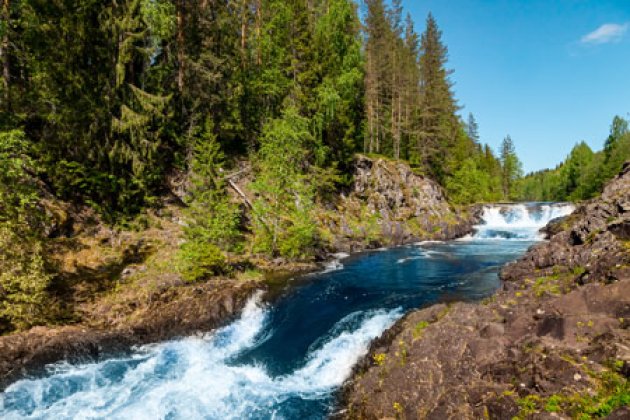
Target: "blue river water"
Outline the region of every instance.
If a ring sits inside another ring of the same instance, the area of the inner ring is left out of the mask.
[[[261,293],[251,299],[238,320],[212,333],[140,347],[130,355],[79,365],[60,363],[49,366],[45,377],[23,379],[11,385],[0,396],[0,419],[38,418],[50,419],[324,419],[331,413],[335,391],[350,375],[353,365],[366,353],[369,343],[409,310],[444,301],[479,300],[492,294],[500,284],[497,273],[502,265],[519,257],[530,246],[541,239],[537,230],[552,219],[569,213],[572,207],[565,205],[490,206],[485,209],[482,223],[474,235],[451,242],[426,242],[392,249],[372,251],[351,256],[341,256],[323,272],[309,275],[283,285],[269,304]]]

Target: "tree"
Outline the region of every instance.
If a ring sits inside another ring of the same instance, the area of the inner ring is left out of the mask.
[[[473,141],[474,143],[478,145],[480,140],[480,139],[478,131],[478,124],[473,114],[469,113],[466,125],[466,134],[468,135],[469,139]]]
[[[522,175],[522,165],[516,154],[514,144],[510,136],[509,135],[504,138],[501,147],[501,152],[500,157],[502,169],[502,185],[504,198],[509,199],[513,199],[515,195],[514,187],[516,182]]]
[[[13,329],[22,329],[45,322],[51,305],[45,305],[49,296],[47,291],[52,278],[46,268],[45,253],[42,229],[45,217],[44,210],[40,207],[36,181],[32,176],[34,163],[27,153],[28,145],[23,132],[15,130],[7,132],[0,132],[0,332]]]
[[[607,181],[618,174],[624,162],[630,159],[630,134],[627,121],[620,117],[615,116],[611,125],[610,133],[604,143],[603,150],[594,153],[585,142],[578,143],[563,162],[554,169],[529,174],[520,181],[523,199],[551,201],[568,200],[580,200],[592,198],[598,195]]]
[[[9,53],[10,41],[11,19],[11,0],[2,0],[1,12],[2,20],[0,24],[0,60],[2,67],[2,105],[0,108],[6,111],[10,111],[10,59]]]
[[[420,134],[418,143],[415,147],[412,161],[418,161],[439,181],[443,181],[447,173],[443,165],[443,157],[448,154],[449,148],[454,145],[456,134],[460,127],[459,122],[455,114],[457,107],[451,90],[452,84],[449,78],[451,72],[445,68],[448,55],[447,47],[442,43],[441,33],[433,16],[429,14],[426,21],[426,28],[421,37],[420,78],[421,107],[420,112]]]
[[[258,197],[254,204],[254,250],[274,256],[298,257],[307,255],[308,250],[316,243],[316,229],[312,214],[316,186],[312,183],[314,179],[308,177],[308,173],[313,170],[309,167],[309,150],[315,150],[319,146],[308,129],[308,121],[299,115],[295,108],[288,108],[281,118],[270,121],[265,127],[261,141],[261,147],[256,157],[257,175],[256,180],[252,186]]]
[[[365,83],[366,95],[366,113],[368,129],[366,135],[365,151],[371,153],[381,153],[388,125],[385,116],[391,108],[391,96],[388,89],[390,84],[392,71],[391,66],[392,61],[390,57],[391,52],[389,40],[393,37],[391,23],[387,18],[387,10],[383,0],[366,0],[367,7],[366,26],[366,58],[367,62]]]

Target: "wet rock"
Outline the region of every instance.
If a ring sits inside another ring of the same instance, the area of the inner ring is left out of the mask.
[[[552,395],[593,394],[598,383],[591,378],[595,373],[609,370],[611,361],[615,361],[618,373],[627,377],[630,370],[630,266],[628,245],[625,238],[630,208],[630,163],[619,176],[608,184],[601,197],[582,204],[572,216],[554,223],[547,230],[550,240],[532,248],[518,261],[505,267],[501,274],[506,286],[487,304],[454,303],[450,306],[440,305],[412,312],[399,321],[370,347],[368,355],[358,364],[352,379],[347,382],[339,396],[340,405],[344,407],[343,418],[353,419],[408,418],[473,419],[511,419],[522,413],[518,402],[527,396],[532,398],[534,414],[527,418],[566,418],[571,413],[549,413],[544,410],[545,401]],[[630,418],[630,411],[625,407],[614,410],[609,419]]]

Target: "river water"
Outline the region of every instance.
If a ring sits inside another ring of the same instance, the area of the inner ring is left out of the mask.
[[[502,265],[519,257],[529,246],[542,239],[537,231],[551,219],[569,214],[573,210],[569,204],[524,204],[505,206],[489,206],[484,209],[483,222],[473,235],[451,242],[425,242],[398,248],[368,252],[346,257],[342,255],[323,272],[306,276],[280,290],[270,306],[261,294],[251,299],[238,320],[214,333],[139,347],[130,355],[82,365],[60,363],[49,366],[45,377],[21,380],[11,385],[0,396],[0,418],[93,419],[323,419],[331,413],[335,391],[350,374],[353,366],[366,352],[370,341],[377,337],[407,311],[439,302],[458,300],[479,300],[492,294],[500,284],[497,273]]]

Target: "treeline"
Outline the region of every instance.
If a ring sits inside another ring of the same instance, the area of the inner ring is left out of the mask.
[[[619,173],[624,162],[630,159],[630,133],[628,121],[616,115],[612,122],[609,134],[601,151],[595,152],[584,142],[577,143],[564,161],[554,169],[540,171],[529,174],[521,179],[518,184],[520,200],[539,201],[572,201],[588,199],[597,196],[602,190],[605,183]]]
[[[418,172],[434,178],[446,188],[453,203],[492,201],[510,197],[520,167],[509,138],[498,159],[489,147],[481,145],[473,116],[466,123],[459,118],[447,64],[447,50],[433,16],[428,17],[423,35],[416,35],[411,17],[404,18],[400,1],[366,0],[362,23],[357,4],[351,0],[81,0],[70,1],[3,0],[1,4],[0,47],[0,249],[0,317],[17,326],[37,322],[53,271],[46,261],[48,239],[41,191],[61,200],[93,207],[108,223],[118,223],[158,203],[174,180],[186,179],[186,240],[176,263],[186,279],[193,280],[229,270],[229,256],[251,253],[296,258],[310,255],[319,242],[315,213],[319,203],[352,182],[352,157],[358,152],[374,153],[409,161]],[[255,180],[251,186],[256,198],[235,204],[228,193],[229,177],[239,160],[251,161]]]
[[[245,155],[260,148],[260,138],[267,125],[290,108],[308,120],[309,130],[318,144],[309,151],[323,165],[343,168],[355,151],[360,150],[363,113],[363,58],[361,52],[360,23],[353,3],[348,0],[302,1],[254,0],[231,1],[223,0],[161,0],[73,1],[7,0],[3,2],[2,51],[3,78],[1,123],[3,130],[23,129],[41,176],[61,198],[88,202],[113,219],[120,214],[130,214],[153,202],[174,170],[188,171],[198,139],[215,139],[228,157]]]
[[[408,14],[404,20],[400,1],[366,0],[364,25],[359,21],[357,6],[352,0],[289,1],[267,0],[142,0],[51,2],[36,0],[7,0],[3,2],[0,57],[2,72],[0,128],[4,131],[19,129],[25,133],[30,155],[36,161],[37,174],[60,198],[91,204],[112,221],[152,204],[175,172],[189,172],[199,138],[217,140],[228,164],[236,157],[253,157],[261,148],[265,130],[289,110],[305,120],[311,141],[304,144],[308,164],[335,171],[337,185],[350,181],[348,166],[355,152],[377,153],[409,161],[418,171],[432,177],[451,190],[455,201],[493,200],[505,194],[505,188],[498,188],[498,161],[489,148],[480,145],[472,120],[466,124],[459,118],[446,63],[448,55],[435,19],[429,14],[424,33],[419,37]],[[471,183],[463,177],[462,167],[482,178],[483,191],[463,196],[460,187]]]
[[[367,0],[366,5],[365,32],[365,101],[366,123],[364,138],[364,150],[369,153],[376,153],[408,161],[417,171],[435,179],[447,188],[451,201],[458,203],[499,200],[509,195],[502,164],[487,145],[481,145],[476,121],[471,114],[465,123],[457,114],[459,108],[452,92],[451,72],[446,66],[449,52],[441,39],[441,33],[433,16],[428,16],[424,33],[420,37],[414,30],[414,24],[409,14],[403,20],[401,0],[394,0],[389,8],[382,0]],[[506,153],[515,156],[513,148]],[[508,162],[507,172],[513,172]]]
[[[95,208],[107,222],[118,223],[159,202],[174,177],[187,179],[186,241],[176,262],[185,279],[194,280],[229,270],[228,256],[246,251],[295,257],[306,255],[316,241],[313,207],[317,197],[348,181],[348,165],[362,144],[364,67],[361,28],[356,6],[351,0],[239,0],[78,0],[74,1],[4,0],[1,5],[0,58],[3,79],[0,88],[0,154],[3,172],[0,178],[0,319],[18,328],[38,322],[44,315],[52,269],[46,264],[46,211],[40,204],[40,191],[50,192],[57,198]],[[225,178],[234,161],[245,158],[253,163],[257,199],[251,205],[252,223],[245,226],[242,207],[233,203],[227,194]]]

